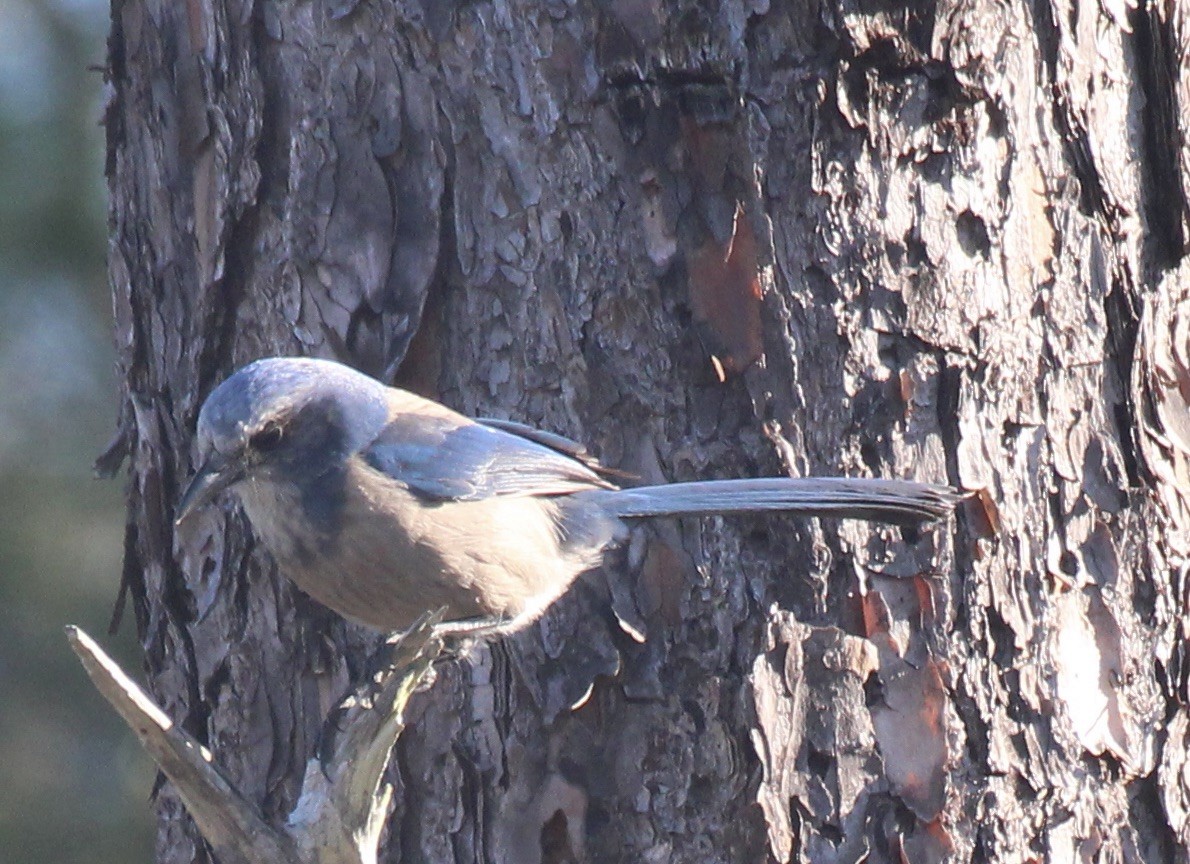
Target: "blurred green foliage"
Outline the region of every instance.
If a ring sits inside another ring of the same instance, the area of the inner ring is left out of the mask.
[[[116,638],[104,636],[118,587],[123,533],[122,483],[91,479],[90,464],[114,429],[116,395],[104,261],[105,237],[102,117],[104,44],[108,12],[100,0],[0,0],[0,860],[11,864],[151,861],[152,837],[149,797],[154,773],[132,737],[90,685],[64,640],[63,625],[76,622],[102,641],[131,673],[142,668],[131,621]]]

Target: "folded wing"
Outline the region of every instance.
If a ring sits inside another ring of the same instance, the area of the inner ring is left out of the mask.
[[[518,433],[518,424],[485,425],[448,411],[434,414],[398,412],[361,455],[369,465],[422,496],[435,500],[477,500],[498,496],[558,496],[585,490],[616,488],[588,465],[566,452],[541,443],[555,436],[535,435],[533,439]]]

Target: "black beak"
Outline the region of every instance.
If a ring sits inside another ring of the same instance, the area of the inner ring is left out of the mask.
[[[231,462],[217,453],[212,453],[190,481],[177,504],[175,524],[179,524],[197,509],[211,500],[221,492],[242,479],[243,473],[239,465]]]

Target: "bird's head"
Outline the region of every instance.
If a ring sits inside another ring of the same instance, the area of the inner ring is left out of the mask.
[[[211,393],[201,408],[197,425],[198,469],[177,504],[176,517],[179,522],[221,492],[243,482],[318,477],[369,443],[387,421],[386,387],[373,379],[333,361],[302,358],[269,358],[253,362],[234,373]]]

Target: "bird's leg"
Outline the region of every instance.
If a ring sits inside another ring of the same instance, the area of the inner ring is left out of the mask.
[[[436,636],[446,638],[458,637],[463,638],[472,638],[498,635],[504,632],[516,619],[505,616],[483,617],[444,622],[435,625],[434,632]]]

